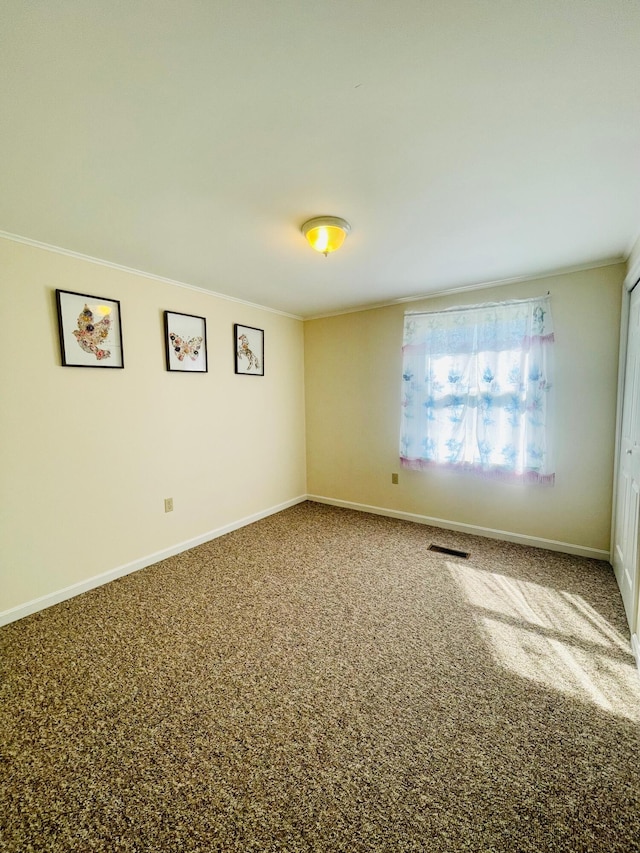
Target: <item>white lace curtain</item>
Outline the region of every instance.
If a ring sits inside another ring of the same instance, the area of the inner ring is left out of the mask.
[[[457,308],[431,313],[409,313],[405,315],[403,349],[403,392],[400,452],[402,466],[422,469],[434,465],[475,472],[483,475],[524,481],[554,483],[551,418],[552,412],[552,355],[554,338],[550,296],[539,298]]]

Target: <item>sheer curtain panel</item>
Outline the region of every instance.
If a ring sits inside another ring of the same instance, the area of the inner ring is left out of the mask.
[[[539,298],[456,308],[430,313],[406,313],[404,324],[400,456],[403,467],[422,469],[435,465],[515,481],[553,483],[552,423],[553,393],[552,358],[554,339],[550,298]]]

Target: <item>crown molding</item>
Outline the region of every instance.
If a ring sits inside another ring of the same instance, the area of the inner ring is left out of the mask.
[[[347,309],[305,317],[304,321],[321,319],[355,313],[403,304],[437,298],[454,294],[544,279],[623,263],[628,259],[619,256],[581,265],[566,267],[540,273],[497,280],[486,281],[463,286],[433,290],[418,296],[402,297],[387,301],[373,304],[366,304]]]
[[[585,264],[561,268],[541,273],[496,280],[485,281],[457,287],[436,289],[417,296],[402,297],[377,303],[363,304],[346,309],[307,316],[297,315],[190,284],[112,262],[8,232],[0,231],[0,238],[74,258],[148,279],[194,291],[213,297],[300,321],[307,321],[328,318],[430,299],[466,292],[543,279],[628,262],[628,257],[619,256]],[[630,268],[625,279],[628,287],[632,276],[634,285],[640,276],[640,257],[632,269]]]
[[[191,284],[175,280],[126,266],[71,250],[38,241],[8,232],[0,231],[0,238],[81,260],[98,265],[174,286],[195,291],[210,296],[227,301],[237,303],[271,313],[302,321],[303,317],[280,310],[234,297]]]
[[[637,239],[631,246],[627,263],[628,266],[624,284],[626,289],[629,291],[633,289],[640,279],[640,251],[639,251],[635,260],[632,264],[631,261],[631,252],[636,245],[638,245],[640,250],[640,234]]]

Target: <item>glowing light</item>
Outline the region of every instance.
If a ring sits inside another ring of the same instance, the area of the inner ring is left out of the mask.
[[[351,229],[349,223],[338,217],[318,217],[304,223],[301,230],[312,248],[326,256],[340,248]]]

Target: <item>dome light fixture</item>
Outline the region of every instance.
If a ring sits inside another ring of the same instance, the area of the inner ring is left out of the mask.
[[[351,228],[348,222],[342,218],[331,216],[321,216],[309,220],[302,225],[301,230],[312,248],[326,256],[340,248]]]

